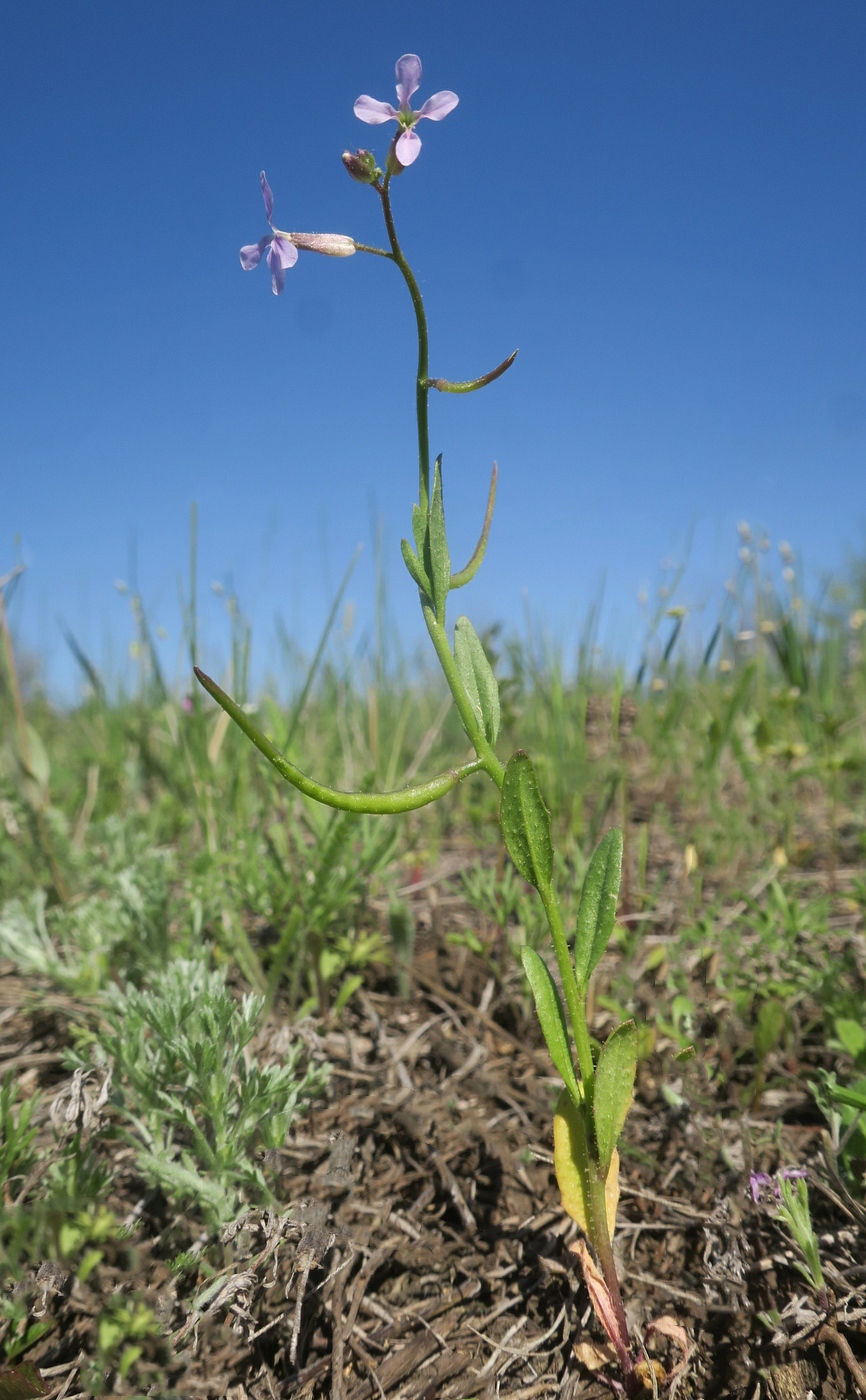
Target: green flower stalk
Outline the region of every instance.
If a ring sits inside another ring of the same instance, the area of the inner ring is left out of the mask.
[[[431,465],[428,414],[429,392],[468,393],[486,387],[511,368],[516,351],[491,371],[467,382],[430,377],[428,322],[418,282],[398,240],[391,198],[391,182],[418,158],[421,144],[414,127],[421,117],[439,121],[456,107],[458,98],[449,91],[437,93],[415,112],[408,103],[422,80],[420,59],[410,53],[397,62],[399,108],[365,96],[355,101],[355,115],[371,125],[395,119],[399,129],[384,162],[385,174],[370,151],[344,152],[342,160],[353,180],[374,190],[381,204],[388,249],[371,248],[340,235],[286,235],[271,224],[273,199],[264,174],[260,179],[271,233],[241,251],[242,265],[249,271],[267,251],[274,292],[283,291],[286,269],[295,263],[299,247],[343,257],[346,252],[367,252],[394,262],[407,287],[415,316],[418,350],[415,384],[418,463],[418,499],[412,510],[411,538],[400,542],[404,563],[416,587],[425,624],[475,757],[430,780],[396,792],[341,792],[313,780],[286,759],[214,681],[196,669],[198,680],[285,779],[315,801],[348,811],[382,814],[405,812],[439,799],[470,774],[484,772],[500,791],[500,823],[506,846],[517,870],[538,892],[548,921],[558,972],[558,986],[544,960],[532,948],[523,948],[522,960],[551,1059],[564,1084],[554,1115],[555,1170],[564,1208],[586,1237],[576,1247],[593,1306],[615,1348],[628,1395],[642,1393],[644,1363],[636,1364],[622,1301],[612,1245],[619,1191],[618,1141],[632,1101],[637,1059],[637,1028],[631,1020],[615,1029],[594,1059],[587,1019],[588,984],[614,930],[622,861],[622,834],[611,829],[595,851],[585,880],[574,929],[566,930],[555,882],[551,822],[530,757],[520,749],[504,765],[496,753],[501,711],[498,684],[484,647],[468,617],[460,615],[450,636],[446,616],[449,594],[469,582],[483,563],[495,502],[497,470],[494,465],[486,514],[476,549],[465,567],[453,571],[447,536],[441,456]]]

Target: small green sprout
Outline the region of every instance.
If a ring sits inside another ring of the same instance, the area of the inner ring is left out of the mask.
[[[805,1168],[788,1168],[780,1171],[774,1176],[761,1172],[752,1172],[750,1178],[750,1189],[754,1202],[759,1203],[769,1194],[776,1204],[775,1218],[785,1224],[805,1263],[797,1263],[796,1267],[816,1293],[823,1293],[825,1289],[817,1238],[812,1225]]]

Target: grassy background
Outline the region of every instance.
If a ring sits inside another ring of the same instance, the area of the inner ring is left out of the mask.
[[[35,1072],[11,1057],[0,1100],[0,1161],[7,1184],[0,1253],[7,1277],[22,1285],[50,1257],[84,1281],[129,1232],[109,1203],[118,1184],[117,1144],[132,1151],[139,1178],[193,1223],[175,1246],[178,1271],[190,1267],[189,1245],[202,1228],[217,1272],[225,1262],[215,1233],[246,1204],[272,1200],[261,1154],[278,1150],[296,1113],[327,1088],[327,1064],[297,1040],[275,1052],[266,1028],[312,1016],[324,1025],[365,985],[408,989],[416,933],[436,938],[517,998],[507,1016],[532,1024],[515,957],[524,940],[547,948],[535,898],[503,857],[494,787],[476,775],[434,807],[397,819],[350,816],[315,807],[286,786],[200,690],[167,686],[140,601],[133,596],[135,688],[110,694],[90,660],[77,656],[89,694],[75,708],[58,708],[39,688],[38,669],[17,654],[4,615],[0,705],[0,959],[28,995],[6,1018],[62,1015],[63,1084],[50,1105]],[[702,649],[686,644],[686,619],[663,585],[634,675],[607,663],[594,649],[591,626],[573,658],[533,632],[485,636],[502,687],[502,755],[522,746],[533,754],[554,820],[566,910],[573,906],[592,847],[609,824],[623,825],[627,851],[616,953],[595,985],[595,1014],[638,1015],[644,1054],[696,1047],[741,1110],[804,1074],[804,1045],[845,1189],[863,1194],[866,1027],[862,925],[866,902],[866,569],[858,565],[807,600],[788,555],[779,587],[771,581],[764,550],[744,532],[737,575]],[[249,693],[250,630],[230,597],[231,656],[221,680],[286,754],[309,774],[340,787],[391,787],[444,770],[467,754],[460,725],[434,670],[389,664],[384,622],[368,655],[351,665],[336,636],[342,593],[314,658],[297,658],[297,685],[289,699]],[[93,1365],[122,1379],[153,1357],[158,1327],[145,1305],[106,1303]],[[23,1357],[45,1330],[18,1293],[0,1296],[0,1350]],[[411,896],[428,881],[458,896],[419,915]],[[183,601],[190,674],[197,646],[194,597]]]

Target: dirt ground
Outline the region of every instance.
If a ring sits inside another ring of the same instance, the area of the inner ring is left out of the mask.
[[[24,1286],[32,1308],[56,1324],[30,1352],[56,1400],[101,1393],[260,1400],[304,1396],[346,1400],[461,1400],[476,1396],[607,1398],[615,1387],[616,1368],[587,1369],[603,1340],[569,1246],[578,1229],[561,1211],[552,1165],[552,1110],[558,1086],[517,976],[498,984],[475,955],[445,943],[424,896],[409,998],[382,989],[359,994],[328,1033],[302,1028],[312,1054],[333,1064],[329,1095],[264,1164],[282,1211],[252,1211],[224,1232],[224,1266],[216,1275],[195,1267],[195,1252],[214,1263],[212,1245],[135,1176],[132,1150],[114,1146],[118,1190],[106,1203],[129,1227],[128,1239],[106,1243],[102,1261],[81,1284],[51,1259]],[[838,1400],[857,1394],[857,1366],[866,1367],[866,1213],[831,1172],[824,1143],[824,1124],[805,1085],[813,1053],[808,1044],[749,1112],[742,1106],[752,1070],[726,1039],[723,1008],[703,1028],[707,1054],[681,1064],[662,1040],[642,1064],[622,1147],[622,1190],[616,1242],[629,1321],[637,1337],[658,1317],[673,1318],[687,1330],[689,1357],[668,1392],[679,1396]],[[61,997],[23,984],[7,964],[0,982],[0,1077],[10,1068],[51,1097],[68,1078],[59,1063],[70,1017]],[[768,1206],[751,1200],[748,1174],[794,1161],[808,1167],[812,1210],[830,1292],[831,1313],[821,1312],[796,1270],[793,1248]],[[162,1335],[145,1338],[135,1391],[110,1370],[95,1382],[98,1318],[116,1293],[142,1298],[161,1321]],[[685,1359],[676,1337],[656,1332],[648,1349],[670,1371]],[[290,1032],[274,1018],[257,1046],[279,1052]],[[635,984],[639,1005],[659,995],[648,972]],[[168,1267],[181,1251],[193,1250],[192,1263],[181,1271]],[[595,1016],[595,1033],[609,1030],[603,1010]],[[781,1322],[760,1319],[775,1308]]]

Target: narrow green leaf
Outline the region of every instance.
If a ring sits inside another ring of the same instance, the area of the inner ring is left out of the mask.
[[[422,561],[425,557],[427,537],[427,515],[425,511],[419,504],[415,503],[412,508],[412,525],[417,554]]]
[[[532,990],[538,1017],[552,1062],[565,1084],[576,1104],[581,1104],[582,1100],[571,1056],[568,1034],[561,999],[548,967],[536,951],[525,944],[521,953],[523,968]]]
[[[498,472],[498,465],[494,462],[491,478],[486,511],[479,540],[469,561],[465,567],[457,573],[451,575],[450,586],[452,591],[469,583],[478,571],[485,556],[495,503]]]
[[[405,537],[401,542],[401,552],[408,571],[420,590],[429,598],[431,592],[431,587],[421,563],[417,555]]]
[[[622,1130],[632,1101],[637,1062],[638,1032],[634,1020],[619,1025],[602,1047],[596,1070],[593,1103],[593,1117],[601,1172],[606,1175],[613,1153]]]
[[[528,755],[519,749],[509,761],[505,772],[500,809],[500,823],[507,849],[516,867],[523,878],[540,889],[550,887],[553,871],[553,851],[550,826],[550,815],[541,795],[533,765]]]
[[[613,827],[603,838],[592,857],[584,882],[577,918],[574,954],[578,987],[585,992],[591,974],[604,952],[614,928],[621,875],[623,843],[622,831]]]
[[[425,559],[432,587],[432,599],[439,623],[444,622],[446,601],[450,586],[451,568],[446,532],[440,455],[436,460],[432,493],[427,528],[427,538],[429,561]]]
[[[498,735],[500,720],[500,705],[498,685],[482,644],[469,619],[464,615],[457,619],[455,629],[454,656],[466,692],[491,744],[495,744]]]

